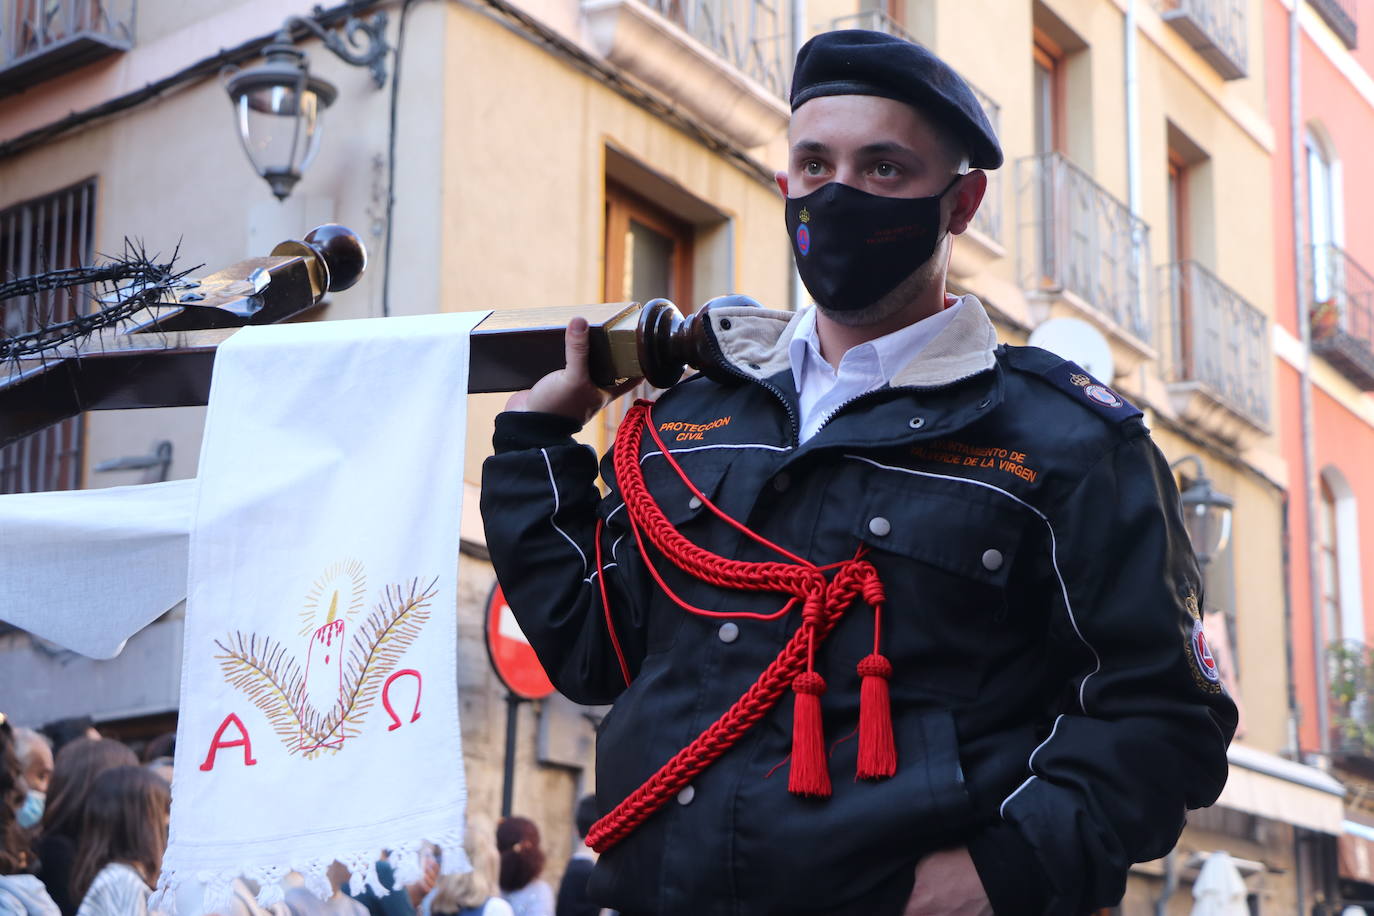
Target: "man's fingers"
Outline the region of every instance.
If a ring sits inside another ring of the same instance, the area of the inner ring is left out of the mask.
[[[589,347],[588,322],[583,317],[575,317],[569,322],[565,336],[565,355],[566,369],[571,376],[580,379],[588,377],[588,355]]]

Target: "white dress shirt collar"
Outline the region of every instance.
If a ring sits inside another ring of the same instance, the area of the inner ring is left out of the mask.
[[[890,333],[850,348],[841,358],[838,372],[822,357],[816,323],[816,307],[808,306],[799,317],[792,338],[788,344],[788,355],[801,409],[801,442],[809,439],[837,408],[856,397],[887,385],[898,371],[917,357],[921,350],[953,320],[967,297],[952,300],[942,311]]]

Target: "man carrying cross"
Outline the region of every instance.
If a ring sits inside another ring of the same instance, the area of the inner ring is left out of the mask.
[[[557,687],[576,702],[614,704],[598,735],[597,796],[604,815],[587,839],[603,853],[589,882],[592,898],[632,916],[810,914],[1081,914],[1120,900],[1130,864],[1165,855],[1179,836],[1186,810],[1213,803],[1224,782],[1236,708],[1222,690],[1200,626],[1200,574],[1184,532],[1175,482],[1134,407],[1077,367],[1039,349],[1001,346],[979,300],[944,293],[952,237],[968,228],[1003,152],[964,80],[926,49],[876,32],[842,31],[818,35],[799,52],[793,81],[789,169],[777,175],[799,272],[817,306],[795,314],[734,306],[710,311],[707,334],[720,364],[629,413],[602,470],[610,492],[597,493],[595,456],[571,438],[608,398],[588,380],[586,323],[569,325],[566,367],[514,397],[496,422],[495,454],[484,466],[482,506],[493,563],[510,605]]]

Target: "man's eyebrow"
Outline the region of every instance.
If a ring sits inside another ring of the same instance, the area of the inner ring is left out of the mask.
[[[921,158],[916,152],[906,145],[893,141],[878,141],[861,147],[856,151],[860,156],[870,157],[886,155],[901,155],[910,157]],[[826,155],[831,152],[830,148],[820,141],[812,139],[804,139],[796,142],[792,147],[792,151],[797,154]]]
[[[921,158],[913,149],[894,141],[880,141],[863,146],[858,151],[859,155],[870,156],[897,154]]]
[[[792,150],[797,153],[807,153],[819,155],[823,155],[829,152],[829,147],[817,140],[800,140],[793,145]]]

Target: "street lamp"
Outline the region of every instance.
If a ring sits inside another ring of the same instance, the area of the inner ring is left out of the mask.
[[[1205,568],[1211,559],[1223,551],[1229,542],[1234,502],[1232,497],[1213,488],[1198,456],[1190,454],[1169,465],[1173,469],[1186,462],[1193,466],[1196,474],[1181,495],[1185,526],[1200,565]]]
[[[233,106],[240,139],[253,166],[279,200],[285,199],[319,150],[322,113],[337,98],[337,89],[325,79],[310,75],[306,54],[294,46],[292,31],[299,27],[319,37],[327,48],[350,65],[370,67],[376,87],[381,88],[386,81],[386,55],[390,48],[385,39],[386,14],[380,11],[367,20],[351,18],[345,24],[348,44],[358,48],[364,35],[368,43],[355,54],[335,32],[324,29],[316,20],[295,15],[287,18],[271,43],[264,48],[265,61],[249,69],[228,68],[221,74]]]

